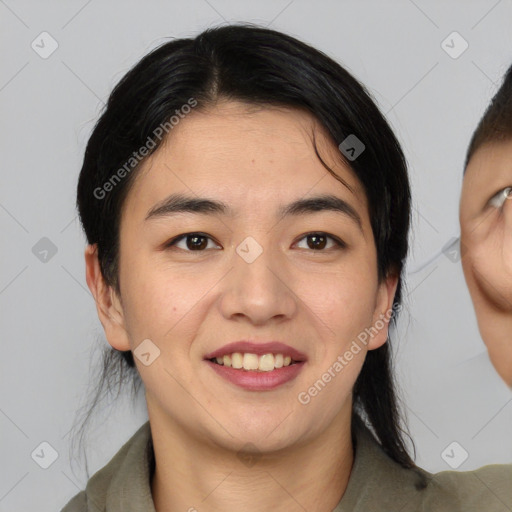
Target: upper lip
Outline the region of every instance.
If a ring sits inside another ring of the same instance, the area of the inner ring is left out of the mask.
[[[285,356],[290,356],[294,361],[298,362],[307,360],[306,355],[298,350],[284,343],[276,341],[273,341],[261,343],[246,341],[238,341],[229,343],[212,352],[205,355],[205,359],[212,359],[237,352],[242,353],[252,353],[258,355],[271,354],[282,354]]]

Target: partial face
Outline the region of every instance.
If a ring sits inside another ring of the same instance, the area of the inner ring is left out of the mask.
[[[465,276],[477,315],[480,331],[487,346],[492,362],[502,377],[512,386],[512,338],[510,330],[512,323],[512,141],[496,143],[488,143],[479,148],[469,162],[464,178],[460,208],[462,262]]]
[[[291,110],[262,109],[249,111],[243,103],[225,102],[208,112],[193,112],[175,127],[165,145],[145,164],[124,204],[120,233],[120,279],[124,335],[111,335],[108,341],[119,350],[136,350],[143,340],[151,340],[147,351],[151,353],[156,345],[161,354],[147,366],[134,357],[145,386],[150,420],[173,426],[197,440],[231,449],[251,441],[261,450],[284,448],[307,442],[338,422],[350,420],[350,393],[367,351],[384,344],[388,331],[382,319],[391,306],[397,279],[377,283],[377,258],[364,191],[352,171],[340,163],[337,151],[316,127],[317,147],[325,162],[351,187],[352,191],[328,173],[316,156],[310,137],[314,121],[306,114]],[[377,323],[369,338],[340,362],[360,334]],[[179,196],[194,201],[209,201],[194,209],[175,197]],[[330,370],[319,391],[307,392]],[[241,340],[255,344],[225,347]],[[324,202],[310,202],[323,195]]]

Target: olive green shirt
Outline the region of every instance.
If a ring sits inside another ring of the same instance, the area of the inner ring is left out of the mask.
[[[355,457],[347,488],[341,500],[332,512],[512,512],[512,464],[488,465],[476,470],[464,472],[448,471],[432,474],[422,470],[405,469],[385,454],[368,429],[364,427],[355,431]],[[109,462],[89,479],[85,490],[76,495],[60,512],[155,512],[150,483],[154,469],[154,455],[150,428],[148,420],[121,448]]]

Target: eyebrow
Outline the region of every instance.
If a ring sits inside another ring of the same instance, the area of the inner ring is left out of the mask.
[[[204,215],[223,215],[234,216],[233,210],[225,203],[221,201],[205,198],[192,197],[181,194],[172,194],[151,208],[146,215],[145,220],[170,216],[181,213],[192,213]],[[297,200],[279,208],[276,216],[280,220],[288,216],[295,216],[308,214],[323,211],[332,211],[346,216],[357,224],[357,225],[362,232],[362,222],[360,217],[356,210],[346,201],[334,195],[326,194],[313,197]]]

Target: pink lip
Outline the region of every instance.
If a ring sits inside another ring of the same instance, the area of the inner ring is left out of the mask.
[[[228,381],[242,388],[252,391],[269,391],[278,387],[296,378],[303,367],[305,363],[303,362],[297,363],[270,371],[266,372],[252,371],[248,371],[241,369],[236,369],[217,364],[210,361],[205,362],[219,375]]]
[[[252,353],[258,355],[271,354],[281,354],[290,356],[293,361],[298,361],[302,362],[307,360],[306,355],[299,351],[283,343],[279,342],[255,343],[247,341],[239,341],[230,343],[204,356],[205,359],[212,359],[237,352],[242,353]]]

